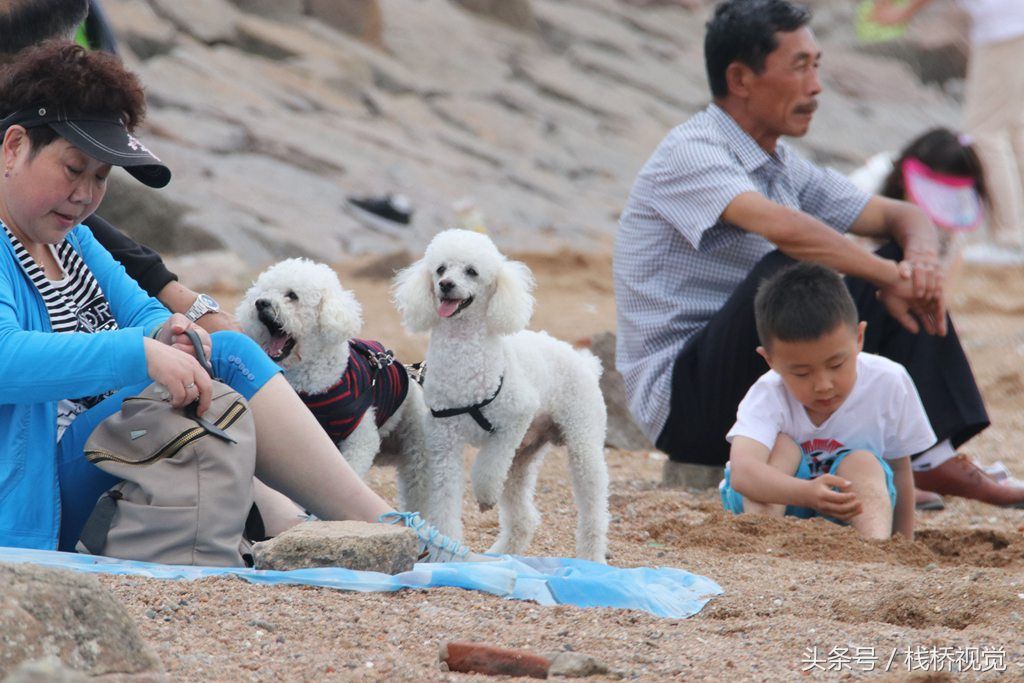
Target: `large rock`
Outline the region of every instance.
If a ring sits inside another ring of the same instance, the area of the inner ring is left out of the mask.
[[[50,656],[42,659],[24,662],[3,679],[3,683],[89,683],[92,679],[87,675],[79,671],[66,667],[58,658]]]
[[[610,447],[628,451],[651,450],[655,448],[634,421],[628,407],[623,377],[615,368],[615,354],[616,338],[613,333],[607,332],[593,336],[591,351],[601,360],[603,368],[600,384],[608,412],[608,425],[605,444]]]
[[[271,540],[253,545],[253,555],[256,569],[288,570],[317,567],[339,567],[348,569],[396,574],[412,569],[419,554],[419,539],[411,529],[399,526],[352,521],[302,523]]]
[[[94,576],[27,565],[0,564],[0,657],[0,677],[7,675],[24,663],[54,655],[69,668],[97,676],[137,681],[164,679],[162,664],[141,636],[125,610]],[[20,680],[31,680],[23,668]]]
[[[284,17],[301,14],[305,11],[306,0],[230,0],[233,4],[243,11],[274,17]]]
[[[107,195],[98,213],[107,220],[137,241],[163,253],[185,252],[221,248],[225,245],[213,233],[190,228],[183,221],[191,208],[174,200],[169,193],[144,186],[121,170],[117,170],[110,175]]]
[[[530,0],[452,0],[457,4],[472,12],[501,22],[520,30],[536,30],[538,26]]]
[[[326,24],[376,46],[383,46],[383,21],[378,0],[307,0],[306,12]]]
[[[178,30],[174,24],[160,17],[149,4],[135,0],[106,0],[103,5],[118,40],[126,44],[137,57],[144,60],[170,51],[177,41]]]
[[[212,44],[234,41],[237,36],[235,23],[240,12],[226,0],[149,0],[151,4],[158,14],[170,21],[181,30],[191,35],[203,43]]]

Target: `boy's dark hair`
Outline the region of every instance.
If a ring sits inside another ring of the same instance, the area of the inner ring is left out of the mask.
[[[983,168],[975,151],[969,143],[965,144],[957,134],[947,128],[940,127],[931,129],[913,140],[901,152],[890,173],[884,182],[880,192],[882,196],[903,200],[907,199],[902,169],[903,161],[908,158],[915,158],[933,171],[943,174],[973,178],[977,194],[987,202],[988,197]]]
[[[36,47],[26,49],[0,70],[0,116],[29,107],[43,105],[78,114],[122,115],[127,131],[131,132],[144,120],[146,104],[142,87],[135,75],[127,71],[117,57],[101,52],[89,52],[74,43],[53,41]],[[57,138],[57,133],[48,126],[43,125],[27,129],[34,154]]]
[[[728,93],[726,70],[731,63],[739,62],[748,66],[758,74],[762,71],[766,57],[778,47],[776,32],[792,32],[807,25],[811,19],[811,11],[806,7],[784,0],[725,0],[716,6],[712,19],[707,23],[704,48],[706,70],[713,97],[725,97]]]
[[[0,4],[0,62],[26,48],[51,39],[68,39],[71,33],[86,17],[88,10],[88,0],[8,0]]]
[[[773,341],[810,341],[821,337],[843,323],[856,330],[858,322],[858,313],[853,300],[841,276],[829,268],[816,263],[802,262],[788,267],[762,282],[758,289],[754,303],[756,325],[761,345],[769,349]]]

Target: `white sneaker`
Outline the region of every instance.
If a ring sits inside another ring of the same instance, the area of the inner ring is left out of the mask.
[[[393,511],[381,514],[377,521],[386,524],[401,524],[415,531],[421,542],[421,553],[417,561],[424,562],[466,562],[487,561],[495,559],[490,557],[471,552],[468,548],[458,541],[440,533],[434,526],[429,524],[416,512],[401,512]]]

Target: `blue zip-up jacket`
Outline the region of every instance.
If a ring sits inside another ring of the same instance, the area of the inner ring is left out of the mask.
[[[0,546],[56,549],[60,520],[60,496],[57,468],[57,402],[61,399],[99,394],[148,379],[143,338],[169,317],[169,312],[158,301],[147,296],[83,225],[71,230],[66,238],[83,258],[104,293],[121,330],[92,333],[52,333],[44,301],[21,266],[8,239],[0,233],[0,439]]]

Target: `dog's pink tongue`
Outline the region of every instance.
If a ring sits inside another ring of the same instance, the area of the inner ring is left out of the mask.
[[[462,301],[460,300],[443,300],[440,301],[437,311],[439,316],[446,318],[451,316],[455,313]]]
[[[284,347],[290,338],[288,335],[280,335],[272,338],[265,349],[267,354],[272,358],[276,358],[281,355]]]

